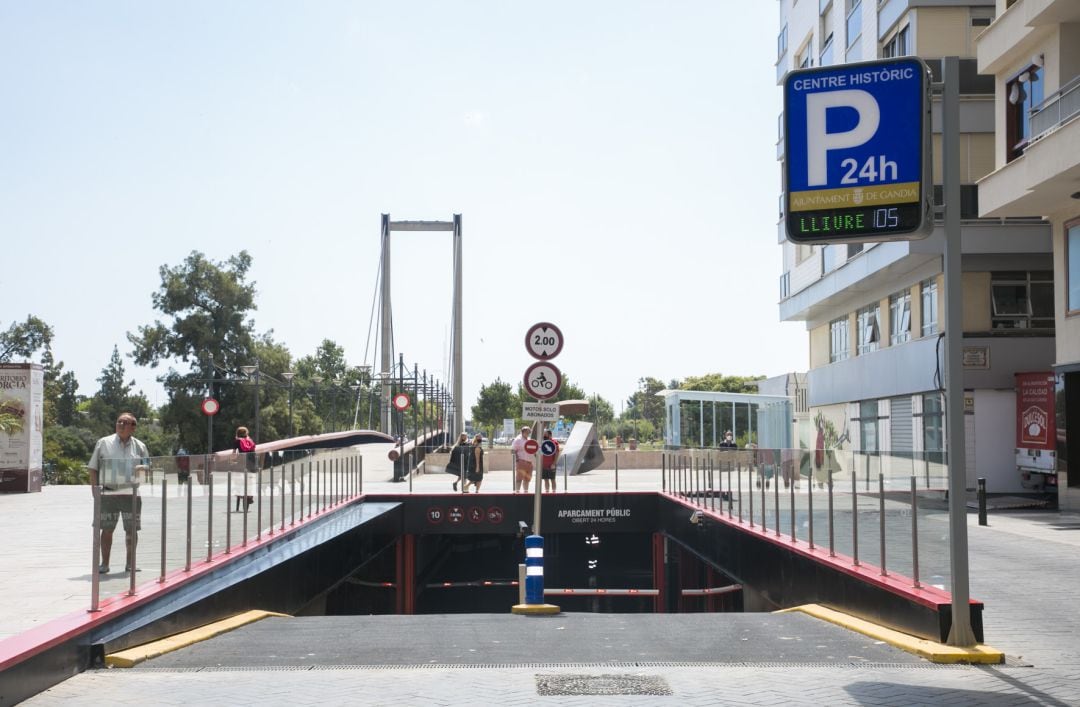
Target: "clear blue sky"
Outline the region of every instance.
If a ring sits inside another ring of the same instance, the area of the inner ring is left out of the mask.
[[[129,354],[125,333],[156,318],[150,302],[163,264],[176,265],[193,249],[219,261],[246,248],[254,257],[258,331],[270,330],[298,357],[312,353],[324,337],[342,344],[351,363],[362,364],[378,266],[380,213],[402,220],[464,218],[464,391],[470,407],[481,384],[500,378],[517,383],[530,361],[522,342],[529,324],[547,319],[561,326],[567,343],[556,363],[576,383],[619,406],[644,374],[666,379],[704,374],[771,375],[808,367],[805,327],[777,322],[781,256],[776,227],[780,178],[775,147],[780,96],[774,70],[778,5],[768,0],[732,4],[707,0],[520,3],[500,1],[384,2],[189,2],[0,0],[0,228],[4,255],[0,327],[35,313],[56,328],[55,353],[79,378],[82,394],[91,394],[115,344]],[[397,234],[392,248],[395,346],[409,362],[442,373],[449,345],[452,246],[448,234]],[[165,402],[155,375],[126,359],[129,373],[156,405]]]

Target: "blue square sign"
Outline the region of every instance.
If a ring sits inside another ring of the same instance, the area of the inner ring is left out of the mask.
[[[786,226],[788,238],[795,242],[816,244],[913,239],[927,236],[932,226],[930,195],[930,82],[928,69],[918,57],[903,58],[793,71],[784,80]]]

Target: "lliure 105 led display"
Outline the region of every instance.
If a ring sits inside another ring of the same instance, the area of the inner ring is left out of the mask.
[[[917,239],[927,236],[932,228],[930,165],[930,77],[924,62],[914,56],[903,58],[793,71],[786,76],[784,84],[786,230],[789,241],[817,244]]]

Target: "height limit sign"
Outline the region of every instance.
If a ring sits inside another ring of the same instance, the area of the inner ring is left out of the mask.
[[[530,355],[538,361],[530,366],[525,372],[523,382],[526,391],[537,400],[545,400],[555,397],[561,388],[562,380],[561,372],[550,360],[561,352],[564,340],[561,332],[557,326],[548,322],[541,322],[530,327],[525,338],[526,349]]]

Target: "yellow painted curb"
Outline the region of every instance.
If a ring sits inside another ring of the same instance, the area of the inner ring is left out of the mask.
[[[129,668],[142,662],[211,638],[267,617],[285,617],[285,614],[256,610],[252,610],[220,621],[149,643],[131,648],[106,656],[105,662],[108,667]]]
[[[556,605],[546,604],[530,605],[532,604],[519,604],[513,606],[511,610],[513,614],[526,615],[553,615],[561,612],[560,607]]]
[[[800,612],[876,639],[925,658],[935,663],[956,664],[1000,664],[1006,661],[1002,652],[982,644],[970,648],[950,646],[909,635],[817,604],[808,604],[775,612],[780,613]]]

